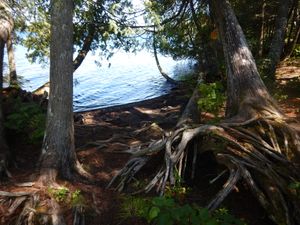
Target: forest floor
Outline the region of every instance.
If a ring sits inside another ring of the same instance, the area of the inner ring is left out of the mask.
[[[75,114],[75,138],[78,157],[84,168],[95,177],[96,184],[86,184],[63,181],[59,181],[60,185],[66,187],[72,192],[78,189],[82,193],[86,207],[86,225],[134,225],[145,224],[145,221],[134,218],[123,218],[120,213],[122,209],[122,202],[128,195],[119,193],[106,188],[109,182],[125,164],[131,156],[123,151],[146,144],[161,137],[161,127],[165,131],[171,130],[175,126],[188,99],[189,91],[185,90],[174,89],[170,94],[153,99],[135,103]],[[293,126],[300,131],[300,62],[295,62],[291,64],[284,62],[279,67],[277,71],[277,83],[272,92],[279,102],[281,108],[288,117],[295,119]],[[194,180],[186,182],[191,188],[184,198],[184,202],[191,203],[197,203],[201,206],[205,206],[208,202],[217,192],[225,178],[221,179],[213,185],[209,185],[209,181],[217,176],[222,168],[217,168],[210,154],[199,156],[197,163],[197,172]],[[12,178],[0,184],[0,191],[25,191],[15,184],[34,180],[35,168],[38,158],[40,147],[10,140],[10,147],[14,154],[15,166],[11,167]],[[240,184],[229,196],[221,206],[228,209],[231,214],[243,219],[250,225],[268,225],[272,224],[258,203],[244,185]],[[8,224],[5,218],[7,210],[0,205],[0,224]],[[67,224],[71,224],[70,210],[66,210]],[[202,114],[202,118],[209,119],[210,114]]]

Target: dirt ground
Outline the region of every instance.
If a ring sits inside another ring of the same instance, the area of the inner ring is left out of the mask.
[[[122,220],[119,215],[121,198],[125,195],[106,188],[110,180],[124,165],[130,156],[126,151],[135,147],[148,144],[153,140],[159,139],[162,134],[161,127],[166,132],[174,127],[188,99],[188,91],[174,89],[170,94],[154,99],[131,104],[75,114],[75,138],[78,157],[84,168],[95,177],[96,184],[70,183],[62,180],[60,184],[65,186],[72,190],[80,189],[87,203],[87,209],[86,224],[93,225],[135,225],[144,224],[143,221],[134,219],[130,220]],[[282,109],[287,116],[294,119],[293,126],[300,131],[300,65],[294,65],[282,64],[277,71],[277,78],[278,84],[276,88],[281,90],[276,96]],[[39,146],[22,145],[22,152],[19,144],[12,144],[16,165],[11,168],[12,178],[0,184],[0,191],[13,191],[20,190],[20,187],[16,188],[16,183],[27,182],[34,179],[35,166],[38,158]],[[245,220],[250,225],[272,225],[266,215],[246,188],[241,183],[226,200],[223,205],[229,209],[232,214]],[[224,180],[220,180],[216,187],[210,186],[208,181],[216,176],[220,172],[212,164],[211,155],[204,155],[199,158],[196,180],[188,182],[193,189],[186,197],[186,202],[196,202],[204,206],[215,193]],[[6,212],[0,208],[0,220]],[[66,218],[70,218],[69,211],[66,211]],[[67,219],[70,224],[72,219]]]

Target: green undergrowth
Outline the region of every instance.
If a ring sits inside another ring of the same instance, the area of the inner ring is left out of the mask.
[[[200,97],[197,103],[198,105],[199,110],[202,112],[210,113],[214,115],[217,120],[220,111],[224,104],[225,100],[225,95],[224,88],[221,82],[213,82],[215,83],[210,83],[204,84],[206,83],[201,83],[198,88],[200,93]]]
[[[187,202],[187,195],[190,191],[190,188],[185,186],[183,180],[177,175],[175,181],[175,186],[167,186],[166,189],[165,195],[160,197],[149,197],[129,196],[127,195],[123,196],[119,215],[122,220],[137,218],[143,220],[146,224],[161,225],[247,225],[244,221],[236,218],[230,214],[228,210],[224,208],[221,208],[211,213],[205,208],[201,207],[196,204]]]
[[[195,204],[180,204],[173,198],[165,196],[161,197],[157,197],[145,198],[129,196],[130,197],[124,197],[121,207],[120,217],[124,219],[133,218],[140,218],[144,220],[149,224],[166,225],[247,225],[244,221],[236,218],[228,212],[228,210],[224,208],[219,209],[211,213],[205,208],[200,207]]]
[[[66,187],[62,187],[57,189],[55,188],[48,188],[48,194],[56,200],[57,202],[66,204],[67,205],[71,207],[80,206],[84,206],[86,203],[85,199],[80,190],[71,191]]]
[[[297,198],[299,198],[300,200],[300,181],[296,181],[294,182],[289,185],[289,189],[296,194]]]
[[[46,112],[40,106],[40,105],[34,102],[23,102],[18,98],[13,100],[12,106],[12,110],[10,114],[5,118],[5,122],[4,124],[6,128],[12,131],[18,135],[20,135],[29,143],[33,144],[40,143],[43,138],[45,128],[46,116]]]

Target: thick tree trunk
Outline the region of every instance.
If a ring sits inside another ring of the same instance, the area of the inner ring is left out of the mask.
[[[4,132],[4,124],[2,108],[2,95],[3,75],[3,64],[4,48],[5,44],[3,40],[0,39],[0,180],[3,175],[7,175],[7,172],[6,168],[8,161],[9,152],[7,144],[5,139]]]
[[[233,117],[238,120],[246,120],[258,116],[258,114],[262,114],[270,116],[281,116],[276,104],[268,92],[259,74],[253,57],[247,44],[244,34],[230,5],[229,1],[225,0],[211,0],[211,7],[215,17],[223,46],[223,49],[226,63],[227,75],[227,95],[226,116],[231,118]]]
[[[7,4],[2,0],[0,0],[0,54],[0,176],[6,175],[10,175],[9,174],[6,168],[8,162],[9,150],[5,139],[4,132],[4,121],[2,109],[2,97],[3,77],[3,68],[4,50],[5,44],[8,40],[13,28],[13,21],[10,13],[8,9],[9,8]]]
[[[51,23],[51,34],[50,51],[50,88],[51,90],[49,98],[46,129],[45,134],[40,162],[41,170],[42,173],[54,174],[54,180],[56,175],[56,172],[63,177],[68,179],[72,179],[72,169],[74,169],[76,165],[76,157],[74,149],[74,138],[73,115],[73,75],[72,51],[73,47],[73,25],[72,21],[73,9],[73,4],[72,0],[52,0]]]
[[[10,86],[14,86],[17,85],[17,77],[16,68],[14,52],[13,45],[12,35],[10,34],[7,41],[7,51],[9,67],[9,84]]]
[[[277,16],[275,22],[275,31],[271,42],[270,49],[268,54],[267,61],[266,60],[267,66],[265,72],[268,77],[272,80],[273,80],[274,82],[275,78],[276,67],[280,60],[281,55],[284,47],[284,43],[285,36],[288,20],[288,15],[290,6],[292,1],[290,0],[280,0],[279,2],[279,6]]]

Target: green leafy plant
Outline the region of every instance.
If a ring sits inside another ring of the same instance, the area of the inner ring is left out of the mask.
[[[176,200],[180,202],[184,200],[185,197],[189,190],[189,188],[184,186],[183,184],[183,180],[181,176],[179,175],[177,170],[174,171],[175,179],[175,184],[172,186],[166,186],[165,196],[170,198],[174,198]]]
[[[300,182],[298,181],[296,181],[294,182],[289,185],[289,188],[299,199],[300,195]]]
[[[83,195],[82,194],[80,190],[75,190],[75,191],[71,193],[70,199],[72,207],[73,206],[81,206],[85,204],[85,200]]]
[[[45,112],[37,103],[31,102],[23,102],[22,103],[20,99],[16,99],[13,106],[13,112],[6,117],[5,123],[5,127],[15,132],[24,136],[26,140],[30,143],[37,143],[41,141],[43,137],[45,128],[46,116]]]
[[[228,210],[224,209],[224,208],[217,210],[213,213],[209,213],[208,209],[200,207],[194,204],[192,205],[187,204],[183,205],[178,204],[173,198],[165,197],[155,197],[150,199],[146,199],[130,197],[126,199],[122,206],[123,218],[134,217],[144,218],[148,223],[160,225],[227,225],[246,225],[242,220],[237,219],[228,213]]]
[[[217,211],[213,214],[209,213],[208,209],[204,208],[200,208],[199,206],[186,204],[182,206],[176,203],[173,198],[160,197],[156,197],[151,201],[151,205],[148,210],[148,214],[146,214],[146,218],[148,222],[153,222],[159,225],[171,225],[175,224],[182,225],[228,225],[240,225],[244,224],[242,221],[235,218],[226,211]]]
[[[198,101],[198,106],[201,111],[211,113],[217,116],[217,115],[224,103],[225,99],[224,90],[222,85],[219,81],[214,83],[204,84],[203,83],[199,85],[200,97]]]
[[[119,214],[121,218],[128,219],[126,218],[137,217],[144,218],[144,209],[148,207],[149,203],[149,201],[150,200],[132,196],[127,196],[123,198],[122,201],[120,212]]]
[[[48,191],[49,195],[53,197],[57,202],[64,203],[72,207],[77,206],[82,206],[85,204],[85,200],[80,190],[71,191],[66,187],[62,187],[57,189],[55,188],[48,188]]]
[[[52,188],[48,188],[48,191],[50,195],[54,197],[56,201],[61,202],[66,202],[68,197],[69,189],[65,187],[62,187],[58,189]]]

